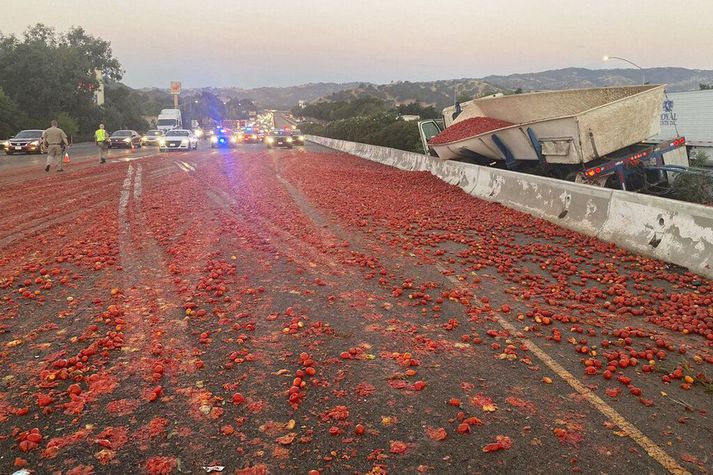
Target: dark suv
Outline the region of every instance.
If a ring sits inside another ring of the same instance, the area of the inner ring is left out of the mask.
[[[6,155],[11,155],[15,153],[45,153],[46,149],[42,139],[43,130],[32,129],[30,130],[23,130],[1,144]]]

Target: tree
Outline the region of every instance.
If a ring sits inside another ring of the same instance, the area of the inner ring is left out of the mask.
[[[34,122],[46,123],[63,111],[70,117],[78,117],[93,107],[93,93],[98,85],[95,70],[101,70],[106,78],[116,80],[121,79],[122,73],[118,60],[113,57],[109,42],[97,38],[88,34],[80,27],[75,27],[60,35],[52,28],[40,23],[27,29],[20,38],[14,35],[0,35],[0,86],[17,105],[19,109],[26,112]]]
[[[225,111],[227,118],[235,120],[248,120],[250,117],[250,112],[257,113],[257,108],[251,99],[238,99],[234,98],[229,100],[225,106]]]
[[[114,84],[109,83],[105,88],[106,104],[103,109],[104,115],[103,120],[108,130],[127,129],[135,130],[143,132],[148,129],[149,125],[142,116],[142,104],[145,98],[144,94],[133,90],[126,86],[118,83]]]
[[[16,104],[0,89],[0,138],[4,139],[13,135],[20,129],[24,127],[27,120],[19,111]]]
[[[702,90],[709,90],[713,89],[713,84],[709,84],[699,83],[699,89]]]
[[[209,118],[219,122],[226,117],[226,105],[215,95],[207,91],[202,91],[200,95],[191,98],[188,100],[199,101],[196,103],[194,102],[191,107],[191,113],[194,117]]]
[[[440,112],[436,110],[433,106],[424,106],[417,102],[410,102],[412,103],[399,105],[397,108],[397,112],[401,115],[418,115],[422,119],[433,119],[438,118],[441,116]]]

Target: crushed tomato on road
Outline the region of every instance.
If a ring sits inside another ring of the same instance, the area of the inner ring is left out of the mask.
[[[690,473],[706,473],[713,454],[710,438],[713,412],[713,281],[494,203],[479,200],[425,172],[406,172],[311,145],[305,150],[215,150],[105,165],[77,164],[63,176],[37,177],[36,170],[18,169],[0,175],[0,367],[0,471],[33,470],[37,473],[204,473],[208,470],[239,474],[296,473],[448,473],[617,472],[623,465],[632,473],[661,473],[665,467],[528,348],[531,341]],[[486,118],[472,118],[450,127],[431,143],[444,143],[511,124]]]

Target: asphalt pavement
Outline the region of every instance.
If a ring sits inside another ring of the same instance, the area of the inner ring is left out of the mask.
[[[47,154],[18,154],[6,155],[0,151],[0,176],[4,173],[12,171],[26,171],[32,169],[44,169],[46,162]],[[72,166],[79,165],[85,165],[99,162],[99,152],[97,146],[93,142],[89,143],[81,143],[70,145],[68,149]],[[128,160],[155,154],[158,153],[157,147],[143,147],[135,149],[111,149],[109,153],[112,160]]]
[[[43,172],[44,156],[0,157],[0,434],[0,473],[10,473],[23,467],[41,473],[207,473],[210,467],[230,474],[557,473],[710,473],[713,459],[713,323],[713,282],[492,203],[480,201],[426,173],[402,171],[313,145],[288,151],[247,144],[234,149],[211,149],[202,141],[199,151],[159,153],[154,149],[111,151],[109,163],[100,166],[94,144],[75,145],[65,173]]]

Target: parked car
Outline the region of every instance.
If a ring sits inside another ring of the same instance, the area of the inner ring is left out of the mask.
[[[160,141],[165,135],[163,131],[157,129],[153,129],[147,131],[145,135],[141,139],[142,145],[153,146],[158,146]]]
[[[2,147],[6,155],[11,155],[15,153],[24,153],[28,154],[33,153],[45,153],[46,149],[42,139],[43,131],[44,130],[34,129],[20,131],[14,136],[2,143]]]
[[[265,136],[264,142],[268,148],[278,147],[293,148],[293,139],[290,131],[282,130],[276,130],[271,133]]]
[[[192,130],[182,129],[174,129],[166,132],[164,137],[159,142],[159,150],[162,152],[169,150],[196,150],[198,147],[198,142],[199,140],[195,135]]]
[[[109,148],[141,148],[141,137],[139,133],[134,130],[118,130],[111,134]]]

